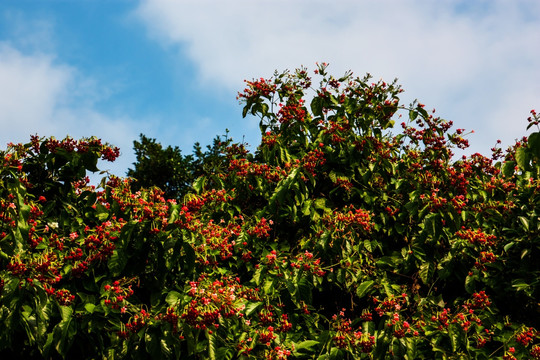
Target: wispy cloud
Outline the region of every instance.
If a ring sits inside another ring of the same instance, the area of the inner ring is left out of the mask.
[[[312,66],[317,60],[330,62],[332,71],[338,74],[352,68],[359,76],[366,72],[390,80],[397,77],[406,90],[406,101],[418,98],[431,107],[436,107],[441,116],[454,120],[457,126],[476,130],[477,134],[470,138],[474,150],[487,151],[498,137],[508,143],[524,134],[528,111],[540,103],[540,68],[537,61],[540,54],[540,15],[540,3],[532,0],[503,1],[499,0],[476,2],[472,5],[465,1],[344,1],[329,2],[316,0],[280,1],[238,1],[216,2],[212,1],[142,0],[137,12],[152,36],[166,46],[178,47],[181,54],[189,56],[197,66],[201,82],[209,86],[219,86],[232,91],[242,89],[242,79],[271,75],[275,69],[295,68],[301,65]]]

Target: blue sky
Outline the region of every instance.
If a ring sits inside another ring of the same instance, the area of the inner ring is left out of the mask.
[[[78,137],[95,135],[122,148],[122,156],[116,164],[102,164],[114,173],[122,176],[134,160],[131,144],[141,132],[167,145],[178,145],[187,155],[195,142],[208,143],[227,128],[234,139],[256,145],[259,139],[257,120],[242,118],[236,95],[246,79],[271,76],[275,70],[291,69],[304,65],[313,70],[315,62],[329,61],[331,72],[339,76],[349,69],[361,77],[367,72],[391,82],[396,77],[405,90],[402,98],[405,105],[416,98],[459,127],[475,131],[469,138],[472,152],[488,153],[498,138],[508,145],[525,134],[526,120],[531,109],[540,107],[540,2],[536,0],[410,0],[337,0],[333,2],[314,0],[231,0],[227,1],[147,0],[5,0],[0,3],[0,123],[4,131],[0,132],[0,149],[8,142],[26,142],[31,134]]]

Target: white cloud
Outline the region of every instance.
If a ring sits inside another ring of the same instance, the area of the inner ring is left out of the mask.
[[[130,126],[131,120],[121,116],[115,117],[102,114],[93,107],[93,94],[97,94],[96,85],[90,78],[86,78],[73,67],[56,63],[54,55],[41,53],[25,54],[7,43],[0,43],[0,126],[4,129],[0,134],[0,148],[4,149],[8,142],[29,142],[30,135],[37,134],[41,136],[54,136],[60,139],[68,135],[74,138],[94,136],[121,148],[124,155],[114,164],[103,163],[103,167],[121,176],[133,160],[131,154],[132,141],[139,133]]]
[[[475,130],[477,134],[471,137],[471,144],[478,144],[475,150],[486,152],[498,137],[508,143],[524,134],[528,111],[540,103],[540,69],[537,65],[540,51],[540,2],[533,0],[504,1],[500,0],[469,2],[447,1],[338,1],[332,2],[312,0],[285,1],[247,0],[234,1],[142,0],[136,14],[144,21],[153,37],[168,46],[176,46],[197,65],[201,81],[208,86],[219,86],[235,92],[243,87],[242,79],[271,75],[273,71],[305,65],[312,68],[316,61],[330,61],[332,73],[340,74],[350,68],[360,75],[366,72],[390,80],[397,77],[406,90],[404,98],[407,102],[417,97],[430,107],[436,107],[440,116],[453,120],[457,126]]]
[[[10,129],[6,132],[2,132],[1,139],[3,144],[7,141],[20,141],[29,139],[29,135],[34,132],[43,133],[56,133],[57,126],[52,119],[57,105],[61,98],[65,97],[69,83],[73,76],[73,69],[65,66],[59,66],[53,65],[51,56],[40,54],[32,56],[25,56],[16,49],[4,43],[0,45],[0,96],[0,123],[4,129]]]

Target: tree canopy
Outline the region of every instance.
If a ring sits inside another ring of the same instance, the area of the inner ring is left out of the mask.
[[[184,156],[178,146],[169,146],[165,148],[154,139],[149,138],[140,133],[140,141],[134,141],[134,150],[136,157],[136,161],[133,165],[133,169],[128,169],[127,176],[135,180],[130,187],[134,190],[155,186],[163,190],[165,197],[171,199],[180,199],[191,190],[191,186],[195,179],[205,174],[212,174],[224,170],[224,160],[222,152],[231,141],[227,135],[215,138],[212,145],[208,145],[205,152],[199,143],[195,143],[192,154]]]
[[[540,358],[539,264],[540,240],[540,132],[534,132],[505,150],[496,147],[488,157],[478,153],[455,160],[454,149],[468,147],[463,128],[452,130],[452,123],[427,111],[423,103],[400,104],[401,86],[347,73],[339,79],[327,73],[326,64],[318,66],[313,77],[303,68],[249,81],[238,97],[243,105],[243,115],[259,116],[262,141],[254,153],[228,138],[216,140],[205,152],[197,145],[194,155],[183,156],[178,148],[166,147],[143,135],[135,145],[137,160],[128,178],[106,177],[97,189],[84,179],[86,170],[96,171],[97,158],[114,160],[118,150],[96,139],[62,140],[33,138],[29,144],[10,145],[2,154],[4,160],[0,170],[0,310],[0,356],[70,358],[82,353],[89,358],[282,359],[495,359]],[[533,109],[528,128],[538,125],[540,119]]]

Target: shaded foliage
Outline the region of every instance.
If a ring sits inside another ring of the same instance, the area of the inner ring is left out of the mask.
[[[195,179],[195,172],[196,168],[193,155],[183,156],[178,146],[174,147],[168,146],[165,148],[154,139],[149,138],[141,133],[139,141],[134,141],[134,145],[133,149],[136,156],[136,161],[133,169],[128,169],[127,176],[137,179],[134,185],[135,189],[139,189],[143,187],[158,186],[165,192],[166,197],[171,198],[180,198],[186,194],[191,184]]]
[[[141,133],[139,141],[134,141],[134,150],[136,157],[136,161],[133,165],[133,169],[128,169],[127,176],[137,180],[131,185],[135,191],[145,187],[157,186],[164,191],[165,197],[173,199],[180,199],[191,190],[191,184],[199,177],[206,174],[211,175],[223,171],[225,161],[222,152],[231,141],[226,135],[214,138],[212,146],[207,145],[205,152],[199,143],[195,143],[192,154],[184,156],[178,146],[169,146],[165,148],[154,139],[149,138]]]

